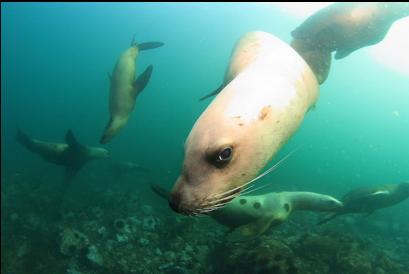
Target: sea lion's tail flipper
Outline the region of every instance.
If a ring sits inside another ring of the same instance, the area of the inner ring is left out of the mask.
[[[25,133],[18,127],[17,126],[17,131],[16,138],[17,142],[18,142],[23,145],[26,146],[30,144],[31,142],[31,140],[26,133]]]
[[[134,83],[134,95],[135,97],[144,90],[144,89],[149,81],[150,78],[152,74],[153,69],[153,65],[149,65],[142,74],[138,76]]]
[[[166,189],[156,184],[151,184],[151,188],[156,194],[165,199],[168,200],[170,195],[170,191],[169,191]]]
[[[223,84],[218,87],[217,89],[210,93],[200,98],[199,101],[202,101],[210,97],[215,96],[219,93],[221,92],[221,91],[225,86],[224,82]]]
[[[162,42],[144,42],[146,43],[137,44],[137,46],[139,50],[139,51],[153,49],[163,46],[165,44]]]
[[[321,225],[333,219],[339,215],[339,213],[334,213],[329,215],[328,215],[322,219],[317,223],[317,225]]]

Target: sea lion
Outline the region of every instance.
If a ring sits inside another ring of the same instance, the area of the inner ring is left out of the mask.
[[[29,138],[30,137],[19,129],[16,137],[17,141],[30,151],[39,155],[47,161],[55,164],[65,166],[66,179],[72,179],[76,174],[88,161],[98,159],[105,159],[109,158],[109,151],[103,148],[83,146],[75,138],[71,129],[66,132],[65,139],[66,143],[51,143]]]
[[[115,163],[113,167],[114,167],[115,175],[118,177],[122,176],[123,174],[133,172],[140,172],[145,173],[149,172],[149,169],[146,168],[141,166],[138,164],[131,162],[117,162],[119,163]]]
[[[331,53],[336,50],[335,59],[341,59],[347,56],[357,49],[376,44],[383,40],[391,26],[395,21],[409,15],[409,3],[397,3],[379,2],[377,3],[355,2],[353,3],[335,3],[318,11],[308,18],[290,34],[295,39],[290,43],[298,53],[302,56],[315,72],[320,84],[324,82],[328,75],[331,62]]]
[[[149,42],[140,44],[136,44],[133,40],[130,47],[124,51],[118,60],[110,77],[110,97],[109,101],[110,109],[110,120],[104,131],[100,141],[101,144],[105,144],[111,140],[126,124],[135,106],[136,98],[143,90],[146,86],[152,74],[153,67],[151,64],[135,81],[136,59],[139,55],[139,51],[157,48],[164,44],[160,42]]]
[[[175,211],[185,214],[193,214],[217,207],[237,196],[244,186],[250,182],[288,140],[300,126],[305,114],[315,103],[318,96],[318,83],[313,73],[301,56],[291,47],[271,34],[256,30],[243,36],[237,44],[232,55],[222,90],[196,121],[185,143],[185,155],[182,171],[173,189],[169,204]]]
[[[409,182],[403,182],[399,184],[391,184],[380,186],[364,187],[353,190],[344,195],[341,200],[344,206],[335,213],[321,220],[318,224],[322,224],[340,215],[351,213],[364,213],[368,216],[375,211],[383,208],[392,206],[401,202],[409,197]]]
[[[256,236],[265,232],[269,227],[281,224],[289,217],[292,212],[297,211],[312,211],[319,212],[328,211],[333,212],[342,207],[342,203],[336,199],[330,196],[311,192],[273,192],[262,195],[240,196],[235,198],[225,206],[209,213],[209,216],[219,223],[233,230],[237,229],[241,236]],[[168,191],[157,185],[151,185],[154,192],[167,199],[169,195]]]

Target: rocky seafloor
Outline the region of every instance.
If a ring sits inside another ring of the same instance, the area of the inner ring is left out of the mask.
[[[311,274],[315,273],[376,274],[400,274],[409,273],[409,222],[387,225],[347,216],[322,226],[315,226],[316,214],[296,214],[285,224],[271,229],[261,237],[237,241],[230,238],[227,229],[207,217],[185,217],[173,213],[164,201],[155,197],[145,187],[143,196],[137,186],[133,189],[117,185],[97,188],[77,186],[61,195],[57,182],[23,173],[14,173],[2,178],[1,203],[1,273],[9,274],[26,273],[68,274],[121,273],[274,273]]]

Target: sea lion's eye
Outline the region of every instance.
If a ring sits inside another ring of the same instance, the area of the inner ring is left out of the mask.
[[[224,162],[225,161],[229,161],[231,158],[232,152],[232,148],[230,147],[226,147],[228,148],[224,148],[219,154],[216,161]]]
[[[232,158],[233,152],[233,148],[230,146],[226,146],[228,147],[225,147],[220,150],[214,151],[214,152],[207,155],[207,160],[213,165],[218,168],[223,168],[229,163]]]

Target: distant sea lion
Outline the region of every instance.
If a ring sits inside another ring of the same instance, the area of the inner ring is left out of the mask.
[[[130,48],[123,52],[119,58],[110,77],[110,98],[109,102],[110,108],[110,120],[104,131],[100,141],[101,144],[105,144],[111,140],[126,124],[132,111],[133,111],[138,94],[141,93],[146,86],[152,74],[153,67],[151,64],[135,81],[136,59],[139,54],[139,51],[157,48],[164,44],[160,42],[150,42],[138,44],[132,41]]]
[[[255,31],[245,35],[235,47],[225,79],[222,90],[196,121],[185,143],[185,156],[182,171],[173,189],[169,204],[175,211],[185,214],[195,214],[219,206],[238,195],[244,186],[251,181],[289,139],[299,127],[306,113],[314,104],[318,96],[318,83],[313,73],[305,61],[287,44],[267,32]]]
[[[209,216],[221,224],[228,227],[232,230],[238,229],[239,233],[244,236],[255,236],[264,233],[269,227],[283,223],[289,217],[292,212],[305,210],[308,211],[329,211],[333,212],[342,207],[342,203],[336,199],[330,196],[311,192],[273,192],[261,195],[241,196],[234,199],[224,207],[209,213]],[[164,198],[168,198],[169,192],[163,188],[157,185],[151,185],[152,189],[158,194]]]
[[[119,162],[114,164],[114,170],[117,177],[119,177],[123,175],[124,174],[132,172],[140,172],[145,173],[149,172],[149,169],[146,168],[141,166],[138,164],[131,162]]]
[[[369,215],[375,211],[384,208],[392,206],[401,202],[409,197],[409,182],[403,182],[399,184],[391,184],[380,186],[358,188],[347,193],[341,200],[344,206],[335,213],[319,222],[320,225],[340,215],[351,213],[365,213]]]
[[[19,129],[16,138],[18,142],[28,149],[28,150],[41,156],[47,161],[59,165],[64,165],[66,173],[66,178],[69,179],[73,178],[76,174],[88,161],[98,159],[104,159],[109,158],[109,151],[103,148],[83,146],[76,140],[72,131],[68,130],[65,136],[66,143],[54,143],[46,142],[30,138]]]
[[[345,57],[354,51],[363,47],[373,45],[383,40],[391,26],[395,21],[409,15],[409,3],[395,3],[381,2],[375,3],[365,2],[353,3],[336,3],[329,6],[318,11],[308,18],[291,33],[294,39],[291,44],[297,51],[307,62],[316,74],[320,84],[324,82],[327,77],[330,68],[331,60],[331,53],[336,50],[335,59],[340,59]]]

